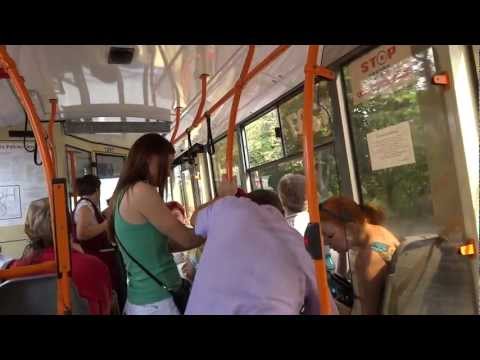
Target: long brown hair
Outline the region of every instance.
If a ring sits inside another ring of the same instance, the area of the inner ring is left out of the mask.
[[[141,181],[147,181],[158,187],[161,195],[163,193],[169,172],[169,156],[175,153],[174,147],[170,142],[160,135],[156,133],[150,133],[142,136],[134,143],[130,150],[111,200],[112,209],[114,214],[119,195],[125,192],[137,183]],[[159,158],[157,178],[151,179],[149,171],[149,160],[156,154]],[[112,241],[114,232],[113,215],[110,220],[109,229],[109,234]]]
[[[338,197],[332,197],[320,205],[321,220],[324,220],[344,224],[351,222],[361,224],[365,222],[375,225],[379,225],[383,224],[385,217],[384,213],[382,210],[371,205],[359,205],[349,198],[340,196]]]

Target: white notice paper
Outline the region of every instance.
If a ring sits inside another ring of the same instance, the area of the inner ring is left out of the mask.
[[[370,157],[372,171],[376,171],[388,168],[411,164],[415,163],[415,157],[409,121],[406,121],[396,125],[387,127],[377,131],[367,134],[367,139]]]

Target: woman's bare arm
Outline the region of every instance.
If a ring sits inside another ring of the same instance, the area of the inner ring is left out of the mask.
[[[193,230],[180,223],[170,212],[157,190],[151,185],[142,182],[136,184],[131,191],[132,197],[132,204],[139,213],[159,231],[167,236],[171,241],[169,245],[172,252],[182,251],[197,247],[204,243],[204,239],[194,234]]]
[[[77,209],[77,216],[76,233],[78,241],[86,241],[95,237],[101,234],[107,230],[108,226],[108,222],[104,221],[98,225],[96,222],[94,213],[87,207],[85,206]]]
[[[357,256],[355,267],[358,278],[359,293],[362,307],[362,314],[367,315],[378,315],[381,311],[380,306],[382,299],[384,285],[386,277],[386,273],[387,267],[385,261],[381,258],[379,254],[373,251],[365,251]]]

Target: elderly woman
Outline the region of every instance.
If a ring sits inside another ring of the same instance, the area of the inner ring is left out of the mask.
[[[306,210],[305,185],[305,176],[300,174],[286,174],[280,179],[277,190],[279,196],[285,211],[285,217],[290,226],[294,228],[303,236],[309,223],[309,214]],[[342,274],[346,273],[346,261],[343,259],[339,259],[339,255],[337,252],[330,250],[327,245],[327,258],[327,271],[334,272],[336,271]],[[339,262],[342,266],[336,266]]]
[[[111,314],[114,306],[112,287],[108,268],[103,262],[96,257],[72,250],[71,256],[72,272],[72,279],[81,297],[88,301],[90,314],[106,315]],[[55,260],[55,255],[51,225],[51,216],[48,198],[44,198],[31,203],[26,216],[25,231],[30,241],[24,251],[22,258],[14,261],[8,265],[9,268],[14,267],[31,265]]]

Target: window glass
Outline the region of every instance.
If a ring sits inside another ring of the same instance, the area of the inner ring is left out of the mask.
[[[97,154],[96,158],[97,160],[97,175],[101,181],[100,196],[100,207],[102,211],[108,207],[107,200],[112,197],[119,179],[120,174],[122,170],[124,161],[125,161],[123,157]]]
[[[444,109],[443,98],[438,87],[431,85],[431,79],[436,70],[432,48],[388,45],[376,48],[344,68],[343,72],[346,84],[347,98],[362,195],[364,203],[375,203],[386,210],[389,226],[400,235],[404,236],[428,232],[439,232],[438,224],[443,226],[452,220],[453,210],[459,203],[455,173]]]
[[[303,143],[303,113],[304,99],[303,92],[300,93],[279,106],[280,117],[285,145],[285,149],[286,155],[291,155],[302,151]],[[333,135],[331,124],[332,105],[328,90],[328,86],[327,82],[323,81],[315,84],[315,94],[313,110],[313,120],[314,144],[320,144],[323,139]]]
[[[188,219],[192,215],[195,210],[195,203],[193,189],[193,185],[190,173],[190,170],[187,169],[182,171],[182,180],[183,189],[185,196],[185,202],[184,204],[186,212],[186,213]]]
[[[103,178],[119,178],[122,170],[125,159],[119,156],[104,155],[96,154],[97,164],[97,176],[102,179]]]
[[[316,183],[319,194],[319,200],[323,201],[334,195],[338,195],[340,191],[339,179],[336,162],[333,151],[333,145],[327,147],[323,147],[315,152]],[[251,172],[253,187],[255,189],[267,189],[277,191],[278,183],[282,176],[291,173],[295,173],[304,174],[303,158],[299,157],[291,160],[266,166]]]
[[[213,168],[214,172],[214,178],[217,188],[224,174],[226,176],[226,157],[227,137],[225,137],[215,143],[215,153],[212,157]],[[240,164],[238,147],[237,143],[237,139],[235,135],[234,141],[233,152],[233,173],[236,180],[238,186],[241,186],[241,182],[239,164]]]
[[[66,147],[67,173],[67,187],[70,199],[70,206],[73,210],[74,206],[73,187],[72,186],[73,181],[72,177],[71,168],[72,165],[70,159],[69,153],[73,153],[73,156],[75,160],[75,171],[76,169],[75,179],[81,177],[85,175],[92,174],[92,166],[91,153],[85,150],[75,149],[77,148]]]
[[[173,169],[172,174],[173,178],[172,181],[172,193],[173,201],[175,201],[181,204],[185,204],[184,203],[181,187],[182,182],[181,173],[181,166],[179,165]]]
[[[245,133],[248,156],[249,167],[253,167],[281,158],[283,155],[281,139],[276,137],[275,129],[279,127],[276,108],[274,110],[253,121],[245,127]]]

